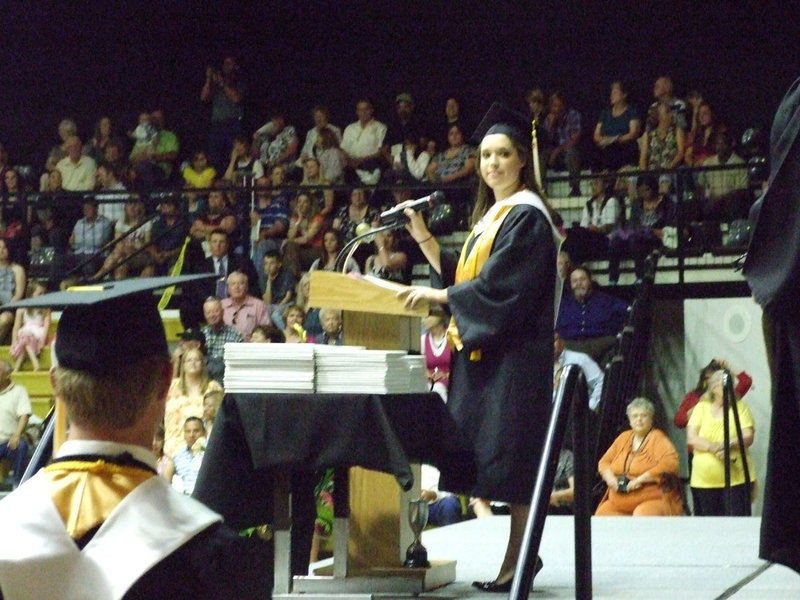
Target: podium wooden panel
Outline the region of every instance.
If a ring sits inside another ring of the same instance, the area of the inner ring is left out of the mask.
[[[395,283],[358,278],[326,271],[312,271],[309,304],[313,307],[343,309],[343,334],[346,345],[364,346],[369,349],[394,350],[420,350],[420,318],[429,314],[427,303],[409,311],[395,295],[403,286]],[[349,471],[349,490],[350,504],[348,554],[349,567],[354,573],[377,567],[388,568],[400,566],[404,559],[405,549],[412,541],[407,525],[407,500],[420,492],[418,470],[413,489],[404,495],[394,476],[354,466]]]

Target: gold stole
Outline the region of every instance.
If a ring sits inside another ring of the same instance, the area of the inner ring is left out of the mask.
[[[518,204],[510,203],[499,207],[491,221],[487,224],[475,243],[470,252],[466,251],[475,235],[475,228],[471,232],[465,242],[456,268],[455,279],[456,284],[475,279],[479,274],[483,266],[490,256],[498,232],[508,212]],[[451,317],[447,332],[448,343],[452,350],[462,351],[464,347],[456,324],[455,317]],[[481,350],[477,349],[470,352],[470,361],[479,361],[482,356]]]
[[[90,531],[103,523],[125,496],[142,483],[155,475],[151,471],[135,466],[121,466],[101,460],[91,462],[75,461],[59,461],[44,468],[53,501],[65,524],[68,533],[74,540],[79,540]]]

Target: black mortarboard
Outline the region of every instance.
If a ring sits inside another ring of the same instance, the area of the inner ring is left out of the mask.
[[[502,133],[517,141],[527,148],[531,146],[531,120],[500,102],[494,102],[486,113],[473,134],[471,141],[478,145],[486,135]]]
[[[6,305],[3,309],[46,307],[63,310],[56,332],[55,355],[59,365],[75,370],[86,371],[95,375],[105,375],[120,367],[147,356],[169,355],[162,319],[157,306],[158,298],[153,291],[212,277],[213,273],[189,276],[145,278],[72,287],[67,290],[26,299]]]

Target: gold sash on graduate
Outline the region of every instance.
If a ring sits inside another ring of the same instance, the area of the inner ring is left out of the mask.
[[[68,533],[74,540],[79,540],[89,532],[103,523],[118,504],[141,483],[156,475],[150,469],[129,465],[119,465],[103,460],[90,461],[72,460],[63,460],[51,464],[44,468],[53,501],[65,524]]]
[[[475,279],[479,274],[483,266],[488,259],[493,248],[495,239],[504,220],[508,213],[518,203],[509,203],[501,206],[497,206],[494,215],[485,215],[491,219],[483,223],[483,230],[468,253],[468,249],[476,233],[476,227],[471,231],[465,242],[456,268],[455,279],[456,284]],[[464,347],[454,317],[451,317],[447,332],[447,340],[452,350],[462,351]],[[479,361],[482,355],[480,349],[474,349],[470,354],[470,361]]]

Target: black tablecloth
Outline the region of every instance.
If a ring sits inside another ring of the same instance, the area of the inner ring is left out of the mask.
[[[459,442],[452,419],[440,397],[435,394],[368,395],[336,394],[240,394],[226,396],[220,407],[195,488],[194,496],[221,514],[235,527],[269,522],[272,503],[272,483],[277,470],[287,471],[300,478],[329,467],[358,466],[393,474],[404,489],[409,489],[414,482],[409,462],[424,462],[458,475],[467,490],[475,480],[471,452]]]

